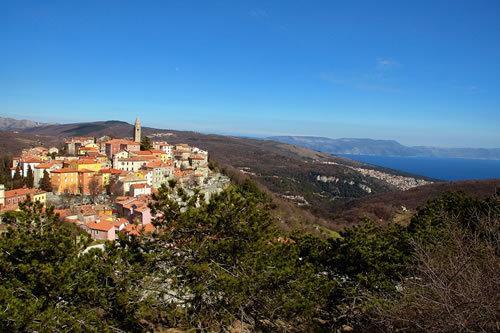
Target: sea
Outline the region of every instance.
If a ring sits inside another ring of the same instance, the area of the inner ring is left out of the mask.
[[[342,154],[341,156],[349,158],[358,161],[374,165],[393,169],[417,175],[425,176],[436,179],[452,181],[455,180],[478,179],[485,179],[500,178],[500,160],[467,159],[461,158],[416,157],[398,157],[388,156],[360,155]]]

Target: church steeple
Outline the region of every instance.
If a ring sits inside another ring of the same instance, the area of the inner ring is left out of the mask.
[[[141,141],[141,126],[139,118],[137,117],[135,121],[134,130],[134,141],[138,143],[142,142]]]

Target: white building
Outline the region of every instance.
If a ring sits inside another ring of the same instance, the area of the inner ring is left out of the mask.
[[[21,167],[20,168],[21,176],[26,177],[28,172],[29,167],[34,172],[36,166],[42,163],[43,161],[39,159],[33,158],[27,158],[21,160],[15,165],[11,168],[11,176],[14,177],[16,170],[17,166]]]
[[[173,156],[173,152],[174,146],[167,143],[168,142],[160,141],[156,141],[152,143],[154,149],[161,150],[165,152],[169,158],[172,158]]]
[[[115,169],[127,171],[138,171],[150,161],[155,159],[154,155],[149,157],[147,156],[135,156],[133,157],[125,158],[121,158],[115,159],[113,166]]]
[[[151,187],[146,184],[132,184],[130,187],[129,194],[130,196],[135,197],[142,195],[150,195],[151,193]]]

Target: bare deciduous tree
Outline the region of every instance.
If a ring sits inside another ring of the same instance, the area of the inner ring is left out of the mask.
[[[498,255],[500,235],[500,222],[497,217],[482,217],[475,231],[461,227],[454,223],[449,223],[446,240],[439,236],[424,244],[418,241],[414,243],[418,264],[413,278],[407,279],[402,285],[402,298],[387,307],[379,309],[380,321],[385,330],[404,331],[461,332],[498,332],[500,320],[499,310],[500,298],[500,259]]]

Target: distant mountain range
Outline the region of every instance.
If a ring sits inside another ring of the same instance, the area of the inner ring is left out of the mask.
[[[448,148],[417,146],[405,146],[394,140],[379,140],[359,138],[345,138],[335,139],[323,137],[303,136],[273,136],[268,139],[307,148],[335,155],[343,154],[362,155],[392,156],[409,157],[435,157],[458,158],[487,159],[491,159],[500,160],[500,148]]]
[[[48,124],[24,119],[22,120],[13,119],[13,118],[0,117],[0,130],[24,130],[30,128],[43,126]]]

